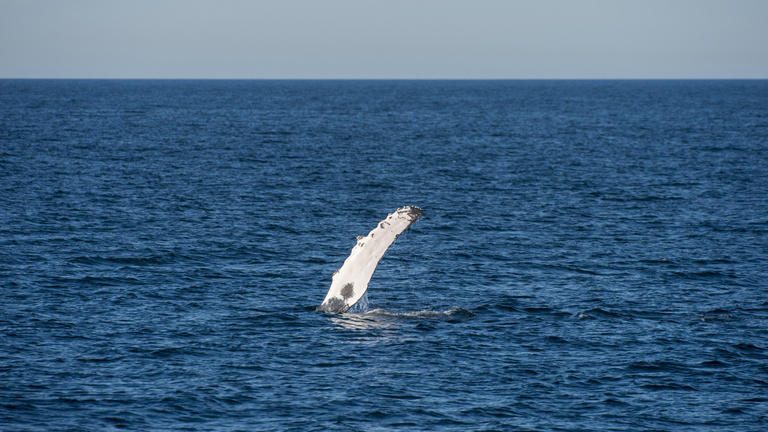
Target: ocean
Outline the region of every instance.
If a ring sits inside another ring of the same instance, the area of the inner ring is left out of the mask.
[[[768,419],[768,81],[386,81],[0,80],[0,431],[391,431],[765,431]],[[402,205],[419,205],[425,215],[389,249],[370,283],[365,306],[345,315],[315,311],[359,235],[365,235],[386,215]]]

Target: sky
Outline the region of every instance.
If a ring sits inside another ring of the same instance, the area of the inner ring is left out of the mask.
[[[768,0],[293,0],[0,0],[0,78],[359,78],[470,79],[627,78],[768,78]]]

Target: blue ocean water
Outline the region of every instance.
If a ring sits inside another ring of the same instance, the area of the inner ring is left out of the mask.
[[[760,431],[768,424],[768,81],[1,81],[0,89],[0,431],[129,430],[313,431],[435,430],[439,431],[578,430]],[[421,206],[426,215],[390,249],[370,284],[367,311],[339,316],[314,311],[359,235],[367,233],[385,215],[405,203]]]

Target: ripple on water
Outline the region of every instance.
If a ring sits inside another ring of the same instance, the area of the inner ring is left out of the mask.
[[[768,88],[765,81],[156,81],[0,81],[0,403],[0,430],[671,430],[763,430],[768,409],[765,330],[768,326],[765,260],[768,168],[764,143]],[[390,249],[371,282],[366,303],[347,315],[314,311],[358,236],[398,206],[412,203],[425,208],[425,217]]]

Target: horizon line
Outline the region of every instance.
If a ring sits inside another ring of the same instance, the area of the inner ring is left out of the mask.
[[[104,81],[111,80],[139,80],[170,81],[174,80],[199,81],[753,81],[768,80],[768,76],[764,77],[546,77],[542,78],[526,77],[281,77],[140,77],[4,77],[0,76],[0,80],[100,80]]]

